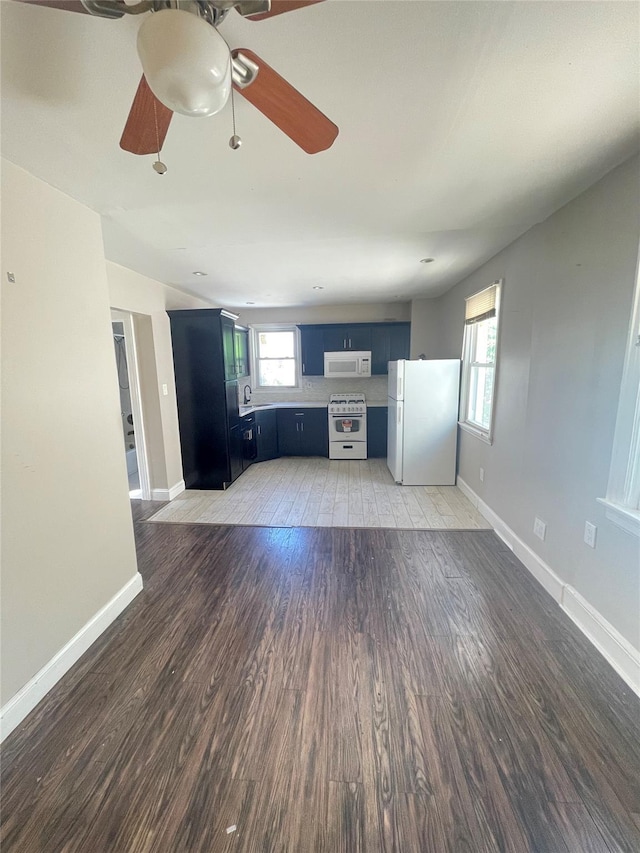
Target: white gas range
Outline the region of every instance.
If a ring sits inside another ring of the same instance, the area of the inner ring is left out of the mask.
[[[329,436],[329,459],[367,459],[367,428],[366,421],[367,413],[365,395],[360,392],[331,394],[328,406]]]

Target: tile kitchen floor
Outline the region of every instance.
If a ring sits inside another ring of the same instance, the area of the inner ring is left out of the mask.
[[[322,527],[362,527],[410,529],[491,529],[489,525],[456,486],[399,486],[394,483],[383,458],[358,461],[331,460],[324,458],[295,458],[289,457],[255,464],[225,491],[186,491],[161,509],[148,520],[158,522],[185,522],[209,524]]]

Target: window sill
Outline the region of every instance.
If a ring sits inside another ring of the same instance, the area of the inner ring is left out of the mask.
[[[629,533],[640,537],[640,511],[635,511],[613,502],[605,498],[598,498],[597,501],[605,506],[605,512],[606,518]]]
[[[458,421],[458,426],[463,430],[474,436],[482,441],[487,444],[492,445],[492,438],[485,432],[473,426],[466,422]]]

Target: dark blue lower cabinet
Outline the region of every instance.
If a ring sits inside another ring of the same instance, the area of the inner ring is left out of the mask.
[[[230,481],[233,482],[243,471],[244,466],[243,462],[244,458],[243,437],[242,430],[240,424],[236,424],[229,430],[229,454],[230,476]]]
[[[257,461],[257,437],[256,418],[254,413],[241,418],[240,424],[243,440],[243,470],[246,470],[253,462]]]
[[[328,457],[328,419],[326,406],[316,408],[285,408],[277,410],[278,449],[280,456],[321,456]]]
[[[276,410],[271,409],[260,411],[255,412],[255,421],[257,450],[255,462],[270,460],[278,457],[278,439],[277,416]]]
[[[320,408],[312,408],[301,410],[305,413],[301,425],[301,447],[302,451],[301,455],[308,456],[321,456],[328,457],[328,416],[326,407]]]
[[[369,406],[367,409],[367,452],[368,458],[387,458],[387,437],[388,427],[387,423],[388,409],[386,406]]]

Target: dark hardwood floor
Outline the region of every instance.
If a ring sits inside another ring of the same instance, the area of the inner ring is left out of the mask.
[[[133,503],[144,592],[8,739],[3,749],[2,851],[89,853],[156,851],[258,851],[287,853],[499,851],[555,853],[637,853],[640,849],[640,703],[493,533],[160,525],[143,521],[158,506]]]

